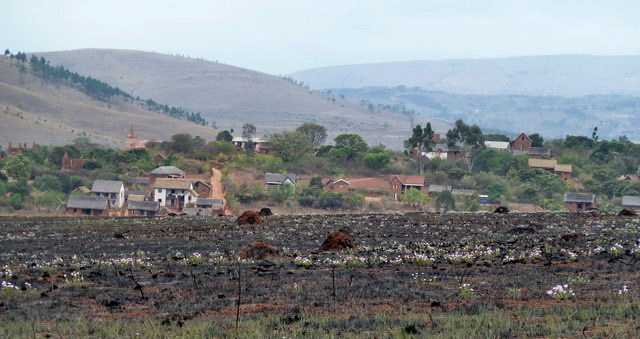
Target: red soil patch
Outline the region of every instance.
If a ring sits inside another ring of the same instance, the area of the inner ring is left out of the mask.
[[[340,229],[340,230],[330,233],[322,244],[320,248],[321,251],[333,251],[340,250],[348,248],[354,248],[353,238],[349,230],[344,229]]]
[[[263,259],[267,257],[272,257],[277,256],[281,253],[278,249],[267,243],[263,241],[257,241],[251,244],[250,244],[243,248],[240,252],[240,257],[244,259]]]
[[[237,224],[239,225],[252,224],[250,225],[256,224],[260,224],[262,223],[262,219],[259,213],[260,212],[252,211],[246,211],[240,215],[237,219]]]

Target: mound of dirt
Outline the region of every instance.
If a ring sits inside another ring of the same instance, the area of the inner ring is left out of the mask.
[[[509,208],[508,208],[504,206],[498,206],[494,211],[494,213],[501,214],[506,214],[510,212]]]
[[[273,214],[272,210],[270,208],[264,207],[266,208],[262,208],[259,213],[262,217],[272,216]]]
[[[350,230],[346,229],[340,229],[340,230],[330,233],[322,244],[320,248],[321,251],[333,251],[345,249],[354,247],[353,240]]]
[[[631,217],[639,215],[635,212],[635,211],[627,209],[622,209],[618,214],[618,216],[626,216]]]
[[[280,255],[280,251],[276,248],[270,244],[263,241],[256,241],[242,248],[240,252],[240,257],[243,259],[264,259],[268,257],[274,257]]]
[[[246,211],[240,215],[237,219],[236,221],[238,225],[252,224],[260,224],[262,223],[262,219],[259,213],[260,212],[252,211]]]

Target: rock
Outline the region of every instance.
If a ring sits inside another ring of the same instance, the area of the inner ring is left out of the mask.
[[[257,241],[250,244],[243,248],[240,252],[240,257],[243,259],[263,259],[269,257],[280,256],[280,251],[273,246],[263,241]]]
[[[340,230],[330,233],[322,244],[320,248],[321,251],[330,251],[341,250],[347,248],[354,248],[353,239],[350,230],[346,229],[340,229]]]
[[[273,214],[272,210],[270,208],[264,207],[266,208],[262,208],[259,213],[260,216],[265,217],[272,216]]]
[[[260,212],[252,211],[246,211],[240,215],[237,219],[236,221],[238,225],[252,224],[260,224],[262,223],[262,219],[259,213]]]

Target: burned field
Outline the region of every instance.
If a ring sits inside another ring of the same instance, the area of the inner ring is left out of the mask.
[[[179,337],[362,336],[508,337],[589,336],[637,337],[640,288],[640,218],[565,214],[413,214],[391,215],[269,216],[262,224],[237,226],[234,219],[206,218],[126,219],[0,219],[0,336],[57,337],[82,336],[109,337]]]

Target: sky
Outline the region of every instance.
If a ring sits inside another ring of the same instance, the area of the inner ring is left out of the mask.
[[[503,57],[510,56],[564,54],[586,54],[607,55],[640,54],[640,0],[488,0],[251,0],[115,0],[101,1],[79,0],[2,0],[0,6],[0,48],[28,52],[94,48],[134,49],[203,58],[278,75],[309,68],[346,64],[434,59]]]

